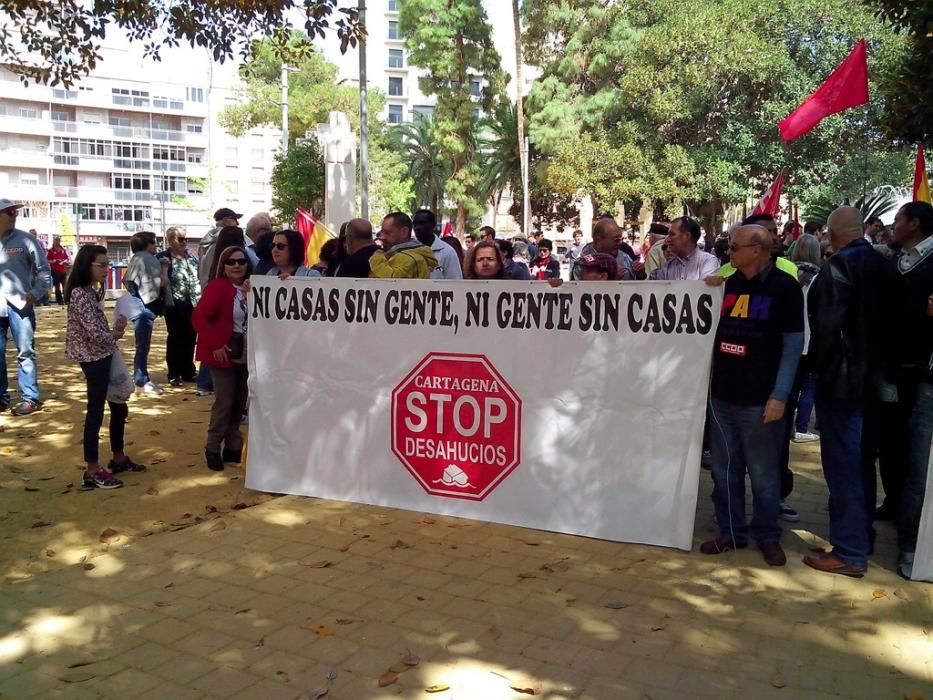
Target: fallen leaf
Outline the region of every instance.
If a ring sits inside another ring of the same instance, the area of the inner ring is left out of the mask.
[[[232,510],[242,510],[248,507],[246,503],[237,503],[232,506]]]
[[[425,692],[430,693],[436,693],[445,691],[450,689],[450,686],[445,684],[435,684],[425,688]]]
[[[410,667],[400,662],[398,662],[387,669],[387,673],[401,674],[411,669]]]
[[[393,684],[398,681],[398,675],[395,673],[390,671],[385,673],[377,679],[377,683],[378,687],[385,687]]]
[[[447,525],[448,528],[461,528],[468,527],[471,525],[467,523],[452,523]]]
[[[324,676],[329,680],[335,680],[338,675],[336,668],[332,667],[329,667]]]
[[[158,489],[154,487],[150,487],[145,493],[148,495],[154,496],[159,495],[159,491]]]
[[[170,602],[161,601],[157,601],[153,603],[155,607],[167,607],[172,606]]]
[[[410,651],[406,650],[408,653],[399,660],[405,665],[411,667],[417,666],[420,662],[420,658],[416,655],[412,654]]]
[[[55,477],[50,476],[47,476],[43,477],[38,477],[38,480],[41,481],[49,481],[54,479]]]
[[[66,683],[81,683],[92,679],[96,677],[95,674],[84,672],[75,672],[77,673],[65,674],[58,679]]]
[[[38,492],[40,489],[36,487],[25,486],[25,491],[30,492]]]
[[[32,529],[39,528],[48,527],[52,525],[51,522],[39,520],[31,525]]]
[[[79,661],[71,664],[66,667],[69,669],[73,669],[91,665],[97,662],[97,660],[82,660],[84,661]]]
[[[54,557],[55,555],[55,550],[50,549],[46,549],[45,553],[47,557]]]
[[[328,688],[324,687],[320,687],[311,690],[309,694],[310,700],[318,700],[328,694]]]
[[[524,544],[530,546],[536,546],[534,547],[540,546],[540,543],[531,541],[523,541]]]
[[[610,609],[617,610],[624,609],[631,606],[632,604],[619,601],[608,602],[604,607]]]
[[[263,647],[264,645],[264,638],[260,638],[255,644],[255,647]]]
[[[345,552],[349,551],[350,547],[349,543],[348,545],[344,545],[337,550],[341,552]]]
[[[666,627],[665,625],[657,624],[651,627],[652,632],[653,631],[663,631]]]
[[[217,508],[212,505],[207,505],[205,508],[206,512],[210,513],[214,513],[217,512]]]
[[[428,517],[424,517],[423,519],[422,517],[421,523],[430,525],[431,524],[435,524],[436,520],[433,518]]]
[[[540,569],[551,573],[560,573],[568,571],[571,567],[570,562],[565,559],[563,559],[556,562],[548,563],[541,566]]]
[[[332,636],[336,634],[336,630],[330,627],[323,625],[313,625],[310,629],[313,633],[319,636]]]
[[[215,532],[223,530],[227,527],[225,522],[218,520],[212,526],[208,528],[208,532]]]
[[[234,614],[236,615],[245,614],[251,611],[251,609],[249,608],[242,608],[244,609],[237,610]]]
[[[413,548],[413,545],[408,544],[403,541],[398,539],[389,547],[394,550],[397,549],[409,549]]]
[[[119,539],[120,535],[117,531],[111,528],[107,528],[100,534],[99,541],[102,543],[109,544],[114,542]]]
[[[894,590],[894,595],[898,598],[907,601],[911,601],[910,595],[903,589],[899,588]]]
[[[783,688],[787,686],[786,680],[782,673],[776,672],[770,679],[770,683],[773,687],[778,688]]]
[[[878,599],[887,597],[887,593],[885,590],[881,589],[875,589],[872,594],[874,599]]]
[[[516,577],[520,580],[536,578],[539,578],[535,575],[536,574],[524,572],[526,573],[518,573]]]
[[[331,566],[331,562],[327,560],[320,560],[309,562],[303,560],[298,563],[309,568],[326,568]]]
[[[13,447],[4,447],[0,449],[0,454],[7,456],[13,456]],[[16,473],[22,473],[22,470],[18,470],[17,468],[11,468],[11,471],[14,471]]]
[[[150,436],[159,436],[160,434],[160,432],[156,430],[150,430],[149,433]]]
[[[536,681],[514,681],[516,682],[511,682],[509,687],[519,693],[531,695],[537,695],[541,693],[542,689],[540,684]]]
[[[338,625],[348,625],[353,624],[357,620],[343,618],[339,618],[335,620]]]
[[[494,625],[485,633],[488,637],[495,641],[501,638],[502,634],[501,630],[496,626]]]

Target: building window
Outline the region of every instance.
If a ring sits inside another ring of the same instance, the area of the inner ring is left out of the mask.
[[[403,68],[404,58],[402,49],[389,49],[388,66],[391,68]]]
[[[414,114],[422,116],[429,119],[433,118],[434,110],[435,110],[434,106],[428,105],[416,105],[413,109]]]
[[[131,123],[130,119],[121,117],[109,117],[109,123],[111,126],[126,127],[130,127]]]
[[[29,185],[34,186],[39,184],[37,174],[29,174],[21,173],[19,179],[21,185]]]
[[[53,110],[51,113],[51,117],[53,121],[71,121],[70,116],[67,112],[57,111]]]
[[[398,25],[398,21],[388,21],[388,39],[392,40],[396,40],[400,39]]]
[[[83,114],[83,122],[87,124],[101,124],[101,117],[99,113],[88,112]]]
[[[237,147],[233,146],[231,147],[226,147],[225,152],[225,159],[227,163],[235,163],[238,159],[238,151]]]
[[[157,108],[168,109],[168,101],[166,97],[158,96],[153,96],[153,107]]]
[[[169,105],[170,109],[176,110],[180,110],[184,108],[184,102],[180,100],[169,99]]]
[[[75,99],[79,96],[77,91],[61,89],[53,89],[53,97],[57,99]]]
[[[130,92],[128,89],[112,88],[112,98],[113,104],[120,105],[132,105],[132,99],[130,96]]]
[[[394,12],[398,11],[398,0],[388,0],[387,11]]]
[[[402,78],[398,77],[389,77],[388,95],[393,96],[403,96],[404,92],[404,83]]]
[[[235,198],[239,197],[239,185],[238,181],[234,179],[230,179],[225,181],[225,188],[227,192],[228,196]]]
[[[201,164],[203,161],[203,154],[198,152],[187,152],[187,162],[193,164]]]
[[[254,167],[261,167],[263,163],[265,158],[265,154],[264,149],[260,148],[252,148],[251,151],[251,160]]]
[[[470,80],[470,94],[475,97],[480,97],[480,80]]]
[[[38,119],[38,113],[36,109],[32,108],[19,107],[16,112],[16,116],[21,118],[32,119]]]
[[[403,116],[403,107],[400,105],[389,104],[388,107],[388,122],[391,124],[398,124],[402,122]]]
[[[186,90],[186,96],[188,101],[193,102],[204,103],[204,92],[203,88],[197,87],[188,87]]]
[[[199,134],[203,132],[202,125],[198,124],[186,124],[186,131],[189,133],[197,133]]]

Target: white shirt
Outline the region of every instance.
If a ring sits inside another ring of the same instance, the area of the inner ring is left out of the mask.
[[[933,255],[933,235],[927,237],[912,248],[903,251],[898,260],[898,269],[903,274],[908,272],[925,258],[929,255]]]
[[[435,236],[434,240],[431,245],[431,249],[434,254],[438,264],[430,274],[431,279],[462,280],[462,270],[459,259],[454,249],[440,238]]]

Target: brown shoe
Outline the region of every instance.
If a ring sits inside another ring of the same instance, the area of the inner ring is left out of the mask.
[[[775,541],[767,541],[765,542],[759,542],[758,545],[763,555],[765,562],[770,566],[778,567],[786,565],[786,556],[779,542]]]
[[[814,553],[804,556],[803,562],[809,566],[820,571],[848,576],[857,578],[861,578],[867,570],[863,567],[858,567],[847,564],[840,559],[832,552],[826,553]]]
[[[736,549],[744,549],[748,545],[744,542],[737,542],[733,545],[733,539],[721,536],[703,543],[700,548],[701,553],[708,555],[712,555],[724,553]]]

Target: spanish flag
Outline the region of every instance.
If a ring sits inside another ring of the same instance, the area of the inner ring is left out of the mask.
[[[913,200],[933,204],[933,200],[931,200],[931,192],[926,170],[924,153],[922,145],[918,145],[913,186]]]
[[[325,225],[312,214],[304,209],[298,208],[296,212],[296,223],[297,229],[304,239],[306,247],[305,265],[310,267],[320,262],[320,252],[324,243],[335,236]]]

